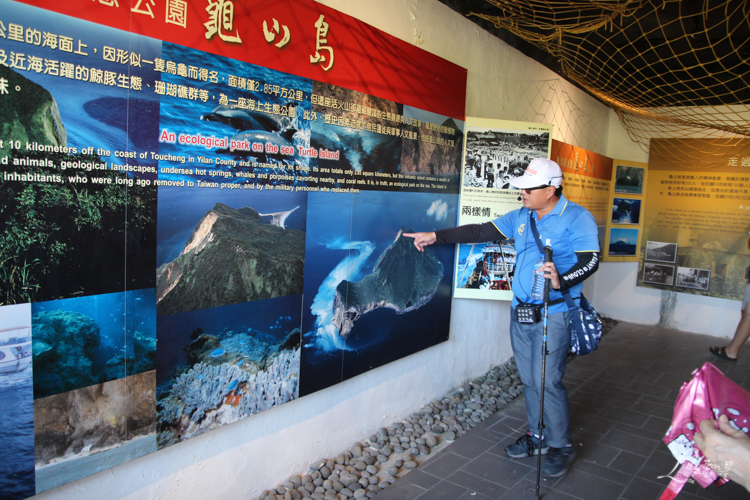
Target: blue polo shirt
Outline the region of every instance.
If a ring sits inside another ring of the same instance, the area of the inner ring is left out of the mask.
[[[516,264],[512,288],[514,296],[513,307],[518,305],[519,300],[526,303],[543,303],[530,297],[533,275],[533,269],[542,254],[534,240],[528,218],[533,217],[541,239],[542,246],[550,246],[553,251],[553,261],[561,275],[571,269],[578,261],[576,252],[599,252],[598,231],[594,217],[588,210],[568,200],[562,194],[551,212],[538,221],[536,211],[524,207],[507,213],[492,221],[496,228],[507,238],[515,238]],[[568,308],[564,303],[549,305],[549,313],[565,312]],[[569,289],[572,298],[579,298],[584,283],[579,283]],[[560,292],[550,289],[550,302],[564,297]]]

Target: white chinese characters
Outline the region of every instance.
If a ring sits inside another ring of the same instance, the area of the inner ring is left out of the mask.
[[[326,37],[329,29],[329,24],[325,22],[324,16],[322,13],[314,25],[317,31],[316,42],[316,47],[315,54],[310,56],[310,62],[314,64],[319,62],[322,63],[326,61],[326,57],[319,52],[323,51],[327,51],[329,55],[327,66],[322,66],[322,70],[326,71],[330,70],[334,63],[334,52],[332,47],[328,46]]]

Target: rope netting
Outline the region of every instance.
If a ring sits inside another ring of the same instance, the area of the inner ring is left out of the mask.
[[[716,160],[717,148],[691,145],[691,139],[717,139],[723,144],[748,145],[745,153],[750,154],[750,72],[750,2],[743,0],[665,0],[661,1],[625,0],[574,1],[569,0],[485,0],[497,9],[497,15],[471,13],[545,50],[558,60],[566,76],[614,109],[632,139],[648,152],[650,138],[669,138],[684,143],[697,160]]]

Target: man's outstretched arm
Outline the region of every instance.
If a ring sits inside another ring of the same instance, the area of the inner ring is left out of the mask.
[[[414,245],[420,251],[424,251],[425,246],[437,243],[439,244],[452,243],[478,243],[497,240],[506,238],[491,221],[483,224],[470,224],[433,232],[407,233],[403,233],[403,236],[414,238]]]

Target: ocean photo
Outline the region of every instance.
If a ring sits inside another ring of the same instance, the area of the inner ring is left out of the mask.
[[[179,86],[223,98],[219,100],[185,99],[167,95],[161,97],[160,131],[175,134],[174,140],[162,137],[159,147],[160,154],[186,159],[160,161],[160,179],[231,183],[253,183],[259,178],[246,173],[266,175],[283,174],[293,180],[265,177],[263,184],[305,184],[304,178],[308,175],[307,158],[297,155],[297,147],[309,147],[310,139],[309,119],[302,119],[310,109],[310,95],[312,88],[311,80],[223,57],[213,56],[208,60],[203,52],[164,42],[162,58],[206,71],[203,78],[200,71],[183,76],[164,73],[161,79],[169,86]],[[185,134],[200,142],[197,137],[218,139],[218,144],[179,143],[179,134]],[[203,173],[194,172],[190,175],[163,169],[172,167],[187,169],[200,169]],[[252,151],[252,143],[264,144],[263,151]],[[294,148],[294,155],[282,154],[283,148]],[[187,156],[194,157],[194,163],[187,163]],[[278,150],[266,149],[266,144],[274,146]]]
[[[4,402],[0,407],[0,440],[3,444],[3,458],[0,462],[0,498],[15,499],[26,498],[35,495],[34,456],[34,426],[32,368],[26,363],[22,363],[24,354],[28,350],[30,356],[30,344],[31,309],[30,304],[0,306],[0,399]]]
[[[641,200],[615,197],[613,200],[611,222],[614,224],[639,224],[640,220]]]
[[[38,399],[155,369],[156,343],[155,289],[145,289],[126,292],[92,296],[37,303],[32,305],[32,323],[34,370],[34,398]]]
[[[414,249],[411,240],[401,236],[402,229],[424,231],[456,226],[456,196],[417,193],[364,192],[352,195],[314,193],[308,200],[308,232],[302,333],[301,395],[309,394],[446,340],[448,333],[455,247],[451,245],[433,246],[422,255]]]

